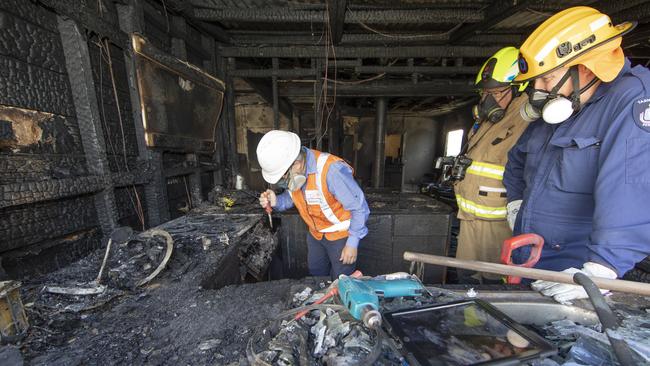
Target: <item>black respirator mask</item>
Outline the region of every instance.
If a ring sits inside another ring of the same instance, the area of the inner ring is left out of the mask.
[[[557,84],[550,92],[543,90],[535,89],[531,85],[525,90],[528,95],[528,102],[522,105],[520,112],[521,116],[525,121],[530,122],[542,118],[546,122],[550,124],[557,124],[566,121],[574,112],[578,112],[581,108],[580,95],[593,86],[599,80],[595,77],[586,85],[581,90],[579,87],[579,78],[577,66],[572,66],[563,76]],[[572,79],[573,89],[570,99],[561,94],[558,94],[559,89],[565,84],[569,77]]]
[[[496,123],[503,119],[507,111],[498,104],[504,98],[513,91],[511,87],[509,90],[504,92],[502,97],[497,101],[492,94],[487,94],[487,96],[481,99],[479,103],[472,108],[473,118],[477,121],[488,121],[492,123]]]

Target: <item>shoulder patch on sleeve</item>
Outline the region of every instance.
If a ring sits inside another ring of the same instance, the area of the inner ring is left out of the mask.
[[[636,123],[638,127],[645,131],[650,133],[650,97],[644,97],[634,102],[634,106],[633,111],[635,123]]]

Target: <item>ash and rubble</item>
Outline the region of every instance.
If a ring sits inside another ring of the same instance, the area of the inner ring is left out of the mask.
[[[212,290],[226,276],[220,270],[228,261],[248,258],[263,272],[265,254],[259,254],[253,249],[277,245],[277,239],[271,231],[263,226],[261,214],[224,214],[223,208],[205,204],[186,215],[155,228],[169,234],[173,240],[173,250],[163,270],[149,282],[141,286],[141,282],[163,263],[167,253],[165,237],[123,230],[112,243],[101,284],[96,281],[106,252],[103,247],[69,266],[44,276],[23,280],[22,297],[31,326],[26,336],[18,345],[27,364],[40,365],[125,364],[239,364],[244,361],[246,342],[258,324],[286,308],[289,290],[297,281],[285,280],[241,286],[234,285]],[[240,283],[242,270],[236,267],[229,274],[233,283]],[[103,290],[94,294],[87,290],[99,288]],[[50,290],[65,289],[66,294]]]
[[[309,313],[299,321],[292,320],[297,309],[318,299],[326,293],[329,283],[318,279],[284,280],[227,286],[213,290],[226,275],[218,271],[226,260],[240,261],[235,278],[239,280],[247,273],[252,275],[264,273],[278,240],[251,194],[221,192],[215,199],[225,204],[199,206],[187,215],[157,227],[170,234],[174,242],[173,252],[163,271],[143,287],[137,284],[164,261],[166,250],[164,237],[148,236],[124,230],[114,242],[107,261],[102,283],[106,288],[100,293],[86,296],[55,293],[43,290],[47,286],[83,289],[93,288],[106,251],[102,248],[74,264],[45,276],[25,280],[22,290],[23,301],[31,326],[26,337],[17,344],[0,348],[0,354],[8,354],[15,359],[17,348],[28,365],[140,364],[245,365],[256,358],[260,365],[349,365],[363,363],[378,365],[401,365],[403,360],[397,351],[399,344],[391,337],[367,328],[339,305],[331,303]],[[595,328],[562,322],[534,328],[558,347],[559,355],[534,363],[541,366],[588,364],[590,360],[614,362],[606,337]],[[650,319],[645,308],[629,312],[617,311],[624,323],[618,331],[648,361]],[[443,288],[428,287],[430,297],[383,299],[382,310],[388,311],[459,300],[467,297]]]
[[[607,334],[601,332],[600,324],[589,326],[579,324],[567,319],[552,322],[535,330],[557,347],[558,351],[557,355],[535,364],[541,366],[568,365],[615,365],[619,364],[609,342]],[[650,365],[650,310],[631,314],[619,309],[616,314],[622,319],[620,327],[611,333],[618,338],[624,339],[629,347],[635,353],[637,364]]]

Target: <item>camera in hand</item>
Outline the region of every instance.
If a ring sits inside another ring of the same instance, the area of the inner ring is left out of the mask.
[[[441,170],[441,178],[440,176],[441,183],[451,182],[456,181],[460,181],[464,179],[467,169],[472,163],[472,159],[471,159],[464,155],[455,156],[439,157],[436,161],[435,168]]]

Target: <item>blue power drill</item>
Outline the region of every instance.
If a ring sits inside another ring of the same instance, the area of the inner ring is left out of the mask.
[[[406,273],[397,273],[395,274],[385,275],[367,279],[360,279],[354,278],[344,275],[339,276],[338,283],[338,290],[340,299],[342,303],[349,311],[354,318],[362,321],[369,328],[379,328],[382,322],[379,310],[379,297],[388,298],[407,296],[419,296],[427,291],[417,278]]]

